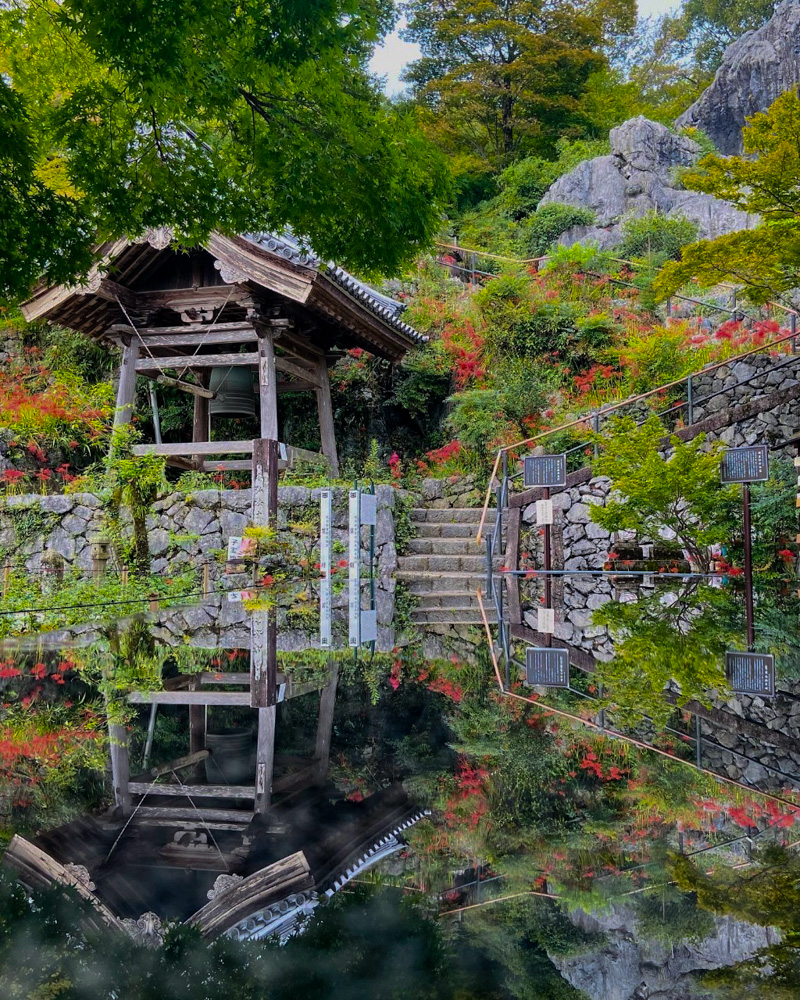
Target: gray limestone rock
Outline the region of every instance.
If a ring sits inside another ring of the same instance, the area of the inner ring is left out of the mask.
[[[640,116],[610,130],[611,154],[586,161],[555,181],[542,199],[541,204],[562,203],[591,209],[596,214],[596,225],[592,227],[574,227],[562,235],[560,242],[565,245],[594,240],[603,248],[621,240],[621,223],[627,216],[640,216],[653,209],[668,217],[684,217],[697,224],[700,238],[710,238],[752,226],[756,219],[709,195],[680,189],[674,177],[676,168],[691,165],[700,156],[701,148],[688,137],[675,135],[666,127]]]
[[[748,117],[765,110],[783,93],[800,82],[800,62],[797,57],[800,44],[800,7],[795,0],[785,0],[776,9],[772,18],[762,28],[744,35],[728,47],[713,82],[693,105],[676,120],[678,127],[694,126],[705,132],[713,141],[721,153],[729,155],[742,153],[742,130]]]

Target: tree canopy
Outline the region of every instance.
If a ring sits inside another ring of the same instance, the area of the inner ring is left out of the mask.
[[[526,0],[410,0],[402,5],[409,22],[404,36],[419,43],[423,56],[409,66],[405,76],[418,100],[430,110],[435,134],[444,147],[461,156],[490,160],[496,168],[507,164],[516,157],[533,153],[551,153],[556,140],[565,134],[581,135],[590,123],[580,105],[589,77],[605,65],[604,42],[633,26],[636,5],[629,0],[611,0],[586,3],[553,0],[543,3]]]
[[[129,4],[12,0],[0,14],[0,69],[5,81],[0,102],[0,119],[6,136],[1,200],[8,205],[14,267],[3,268],[1,294],[20,295],[42,270],[54,281],[85,266],[90,241],[167,225],[187,244],[202,241],[212,229],[234,232],[290,227],[322,254],[365,271],[394,271],[427,243],[436,227],[447,184],[446,163],[419,130],[415,108],[390,105],[365,66],[373,45],[390,23],[391,6],[382,0],[297,0],[276,4],[207,0],[187,6],[174,0],[146,0],[132,9]]]

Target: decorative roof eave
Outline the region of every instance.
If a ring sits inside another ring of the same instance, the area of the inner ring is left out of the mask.
[[[306,252],[293,239],[266,234],[231,237],[213,233],[205,246],[215,258],[223,281],[230,284],[250,282],[275,292],[293,301],[317,309],[348,329],[371,349],[393,360],[399,360],[411,348],[428,340],[400,318],[404,305],[372,289],[335,264],[323,265],[319,258]],[[115,301],[115,290],[123,293],[129,290],[113,284],[103,275],[115,258],[133,244],[148,242],[157,250],[170,246],[171,236],[167,230],[150,231],[138,240],[121,239],[103,244],[97,248],[98,259],[86,281],[79,285],[42,286],[21,307],[22,315],[30,322],[56,312],[74,297],[93,296]]]

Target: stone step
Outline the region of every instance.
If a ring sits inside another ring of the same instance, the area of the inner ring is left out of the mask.
[[[453,508],[443,509],[415,508],[410,511],[410,518],[412,522],[423,523],[441,523],[445,524],[468,523],[477,525],[481,521],[482,508]],[[486,521],[493,524],[496,518],[496,509],[490,509],[487,513]]]
[[[402,566],[395,575],[397,580],[405,582],[411,594],[425,594],[432,591],[444,594],[461,593],[486,589],[486,578],[485,573],[407,571]]]
[[[407,554],[465,555],[469,556],[480,555],[485,552],[485,545],[478,546],[474,536],[470,538],[459,537],[453,538],[413,538],[409,540],[407,547]]]
[[[399,568],[406,573],[425,572],[457,573],[459,572],[479,574],[486,571],[486,556],[478,552],[474,555],[419,555],[405,556],[398,559]]]
[[[431,624],[458,624],[483,626],[484,622],[479,610],[465,609],[445,609],[441,610],[429,610],[412,612],[412,619],[414,623],[421,626]],[[497,622],[496,614],[493,607],[486,609],[487,620],[491,625]]]
[[[415,533],[419,538],[444,538],[453,539],[458,538],[469,539],[474,542],[477,536],[477,524],[466,522],[452,524],[419,522],[412,522]]]
[[[477,610],[479,606],[475,591],[431,592],[420,593],[417,607],[421,610],[426,609],[432,610],[439,609],[456,609],[473,608]]]

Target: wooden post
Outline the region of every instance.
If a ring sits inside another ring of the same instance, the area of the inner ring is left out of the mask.
[[[267,439],[254,439],[252,446],[252,495],[251,518],[254,526],[265,527],[276,522],[277,517],[278,501],[278,441]]]
[[[192,442],[208,442],[210,437],[209,410],[209,401],[207,397],[195,395],[194,402]],[[207,368],[194,372],[200,384],[207,389],[210,379],[210,372]],[[202,469],[203,455],[195,455],[193,457],[199,468]]]
[[[334,428],[332,404],[328,368],[325,358],[321,358],[317,367],[319,386],[316,391],[320,426],[322,453],[329,460],[331,468],[331,476],[337,479],[339,475],[339,467]]]
[[[276,720],[276,705],[258,709],[258,725],[254,811],[257,815],[266,816],[270,810],[274,760],[274,751]]]
[[[118,385],[114,418],[114,427],[120,426],[130,422],[133,412],[135,399],[136,377],[136,364],[139,358],[139,345],[138,340],[133,339],[123,347],[123,356]]]
[[[321,690],[315,750],[315,760],[317,764],[317,783],[323,783],[327,775],[330,755],[332,730],[338,679],[338,666],[331,660],[330,666],[331,673],[329,683]]]
[[[189,754],[194,754],[206,749],[207,713],[207,706],[202,704],[190,704],[189,709],[189,724],[190,728],[189,743]],[[205,766],[201,763],[195,766],[190,773],[197,777],[201,777]],[[189,689],[195,691],[199,686],[199,681],[197,677],[193,677],[190,682]]]
[[[277,629],[274,611],[254,611],[251,616],[250,705],[254,708],[274,706],[277,701]]]
[[[278,440],[277,392],[277,380],[273,339],[269,332],[258,329],[259,379],[260,421],[262,438]]]
[[[130,776],[128,734],[126,727],[118,724],[109,724],[110,757],[112,772],[112,781],[115,804],[121,811],[123,816],[127,816],[131,809],[131,798],[128,785]]]

